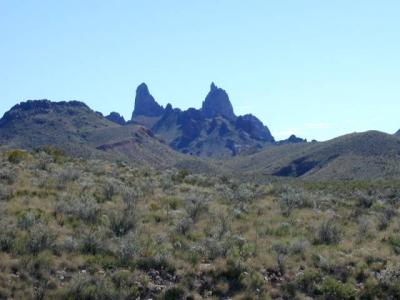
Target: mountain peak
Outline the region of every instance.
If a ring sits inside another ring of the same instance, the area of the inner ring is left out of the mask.
[[[137,87],[136,92],[135,102],[135,106],[132,118],[142,115],[142,116],[155,117],[161,116],[164,110],[162,106],[157,103],[154,98],[150,93],[148,87],[144,82]]]
[[[220,115],[232,121],[236,119],[231,102],[230,103],[229,97],[225,90],[217,87],[213,81],[210,87],[210,91],[204,101],[202,105],[202,110],[204,114],[207,118],[212,118]]]

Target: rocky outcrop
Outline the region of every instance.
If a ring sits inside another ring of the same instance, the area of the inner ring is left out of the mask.
[[[253,139],[269,142],[274,142],[274,139],[269,130],[259,119],[254,116],[250,114],[248,114],[243,116],[239,116],[236,120],[236,128],[240,130],[242,130],[248,133]]]
[[[164,111],[163,107],[156,102],[154,98],[150,93],[148,88],[146,84],[144,82],[138,86],[136,91],[135,106],[132,118],[133,119],[138,116],[154,117],[158,117],[162,115]]]
[[[126,123],[126,122],[123,116],[116,112],[111,112],[108,116],[104,117],[111,121],[120,125],[125,125]]]
[[[135,109],[132,120],[149,128],[159,137],[174,149],[183,153],[199,156],[218,157],[237,155],[244,152],[251,152],[270,144],[274,143],[274,139],[269,130],[259,119],[252,115],[236,116],[226,91],[218,87],[212,82],[209,92],[204,101],[201,109],[190,108],[184,111],[173,107],[170,103],[161,111],[158,104],[150,94],[147,86],[143,85],[139,86],[136,98]]]
[[[219,88],[212,82],[210,89],[210,91],[206,97],[202,105],[202,111],[207,118],[213,118],[217,116],[221,116],[233,122],[236,118],[233,108],[228,95],[225,90]]]
[[[306,143],[307,141],[307,139],[303,139],[298,137],[295,135],[291,135],[288,139],[282,140],[277,142],[278,145],[289,144]]]

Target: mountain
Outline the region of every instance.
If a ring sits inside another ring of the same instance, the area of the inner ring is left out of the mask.
[[[330,180],[360,180],[397,178],[400,173],[400,138],[384,133],[376,131],[369,131],[362,133],[353,133],[324,142],[288,144],[270,147],[251,155],[236,158],[225,162],[224,166],[228,168],[228,172],[234,172],[257,178],[268,176],[293,177],[319,181]]]
[[[154,136],[152,132],[143,126],[135,124],[120,125],[107,119],[100,114],[95,112],[83,103],[78,101],[62,102],[52,102],[48,100],[30,100],[15,106],[0,119],[0,142],[1,148],[11,148],[34,149],[49,145],[62,149],[68,154],[88,158],[99,158],[130,161],[141,165],[164,166],[170,166],[176,163],[182,157]]]
[[[190,108],[184,111],[168,104],[164,110],[154,99],[145,85],[140,85],[137,90],[132,121],[144,125],[150,129],[174,149],[183,153],[203,157],[227,157],[249,152],[253,152],[274,143],[274,139],[269,130],[259,119],[252,115],[236,116],[227,92],[212,83],[208,94],[202,104],[202,109]]]
[[[111,121],[120,125],[125,125],[126,123],[126,122],[123,116],[116,112],[112,112],[104,118],[109,119],[107,120]]]
[[[400,130],[398,130],[395,134],[395,135],[400,136]]]

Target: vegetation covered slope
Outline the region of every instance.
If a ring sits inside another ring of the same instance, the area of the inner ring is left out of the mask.
[[[355,133],[336,138],[326,142],[316,143],[306,143],[285,145],[269,148],[252,155],[239,157],[226,162],[225,166],[237,172],[241,172],[248,175],[261,176],[271,175],[287,177],[300,177],[309,180],[357,180],[374,179],[397,178],[400,173],[400,139],[395,136],[376,131],[369,131],[362,133]]]
[[[399,299],[400,289],[398,256],[400,252],[399,217],[400,182],[378,182],[327,184],[276,183],[263,185],[241,183],[226,177],[218,177],[193,175],[181,170],[155,171],[99,160],[84,160],[63,156],[59,151],[48,149],[44,152],[29,153],[17,150],[0,153],[0,299],[251,299],[376,299]]]
[[[173,165],[181,156],[155,138],[151,132],[141,126],[133,124],[122,126],[108,120],[88,107],[84,103],[75,101],[65,102],[53,102],[46,100],[38,100],[24,102],[13,107],[0,121],[0,145],[6,148],[13,148],[34,149],[48,145],[54,145],[68,153],[77,156],[88,158],[99,158],[130,161],[137,164],[161,167]]]

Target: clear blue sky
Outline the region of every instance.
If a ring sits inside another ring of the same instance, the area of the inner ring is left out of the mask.
[[[276,138],[285,138],[292,133],[311,139],[325,140],[345,133],[375,129],[392,133],[400,128],[400,1],[374,0],[271,0],[212,0],[190,1],[184,0],[100,1],[66,0],[48,1],[0,0],[0,115],[13,105],[26,99],[81,100],[96,110],[103,112],[117,111],[129,118],[132,112],[136,85],[146,82],[155,98],[164,105],[170,102],[177,108],[200,107],[212,81],[227,90],[237,114],[254,113],[268,126]]]

